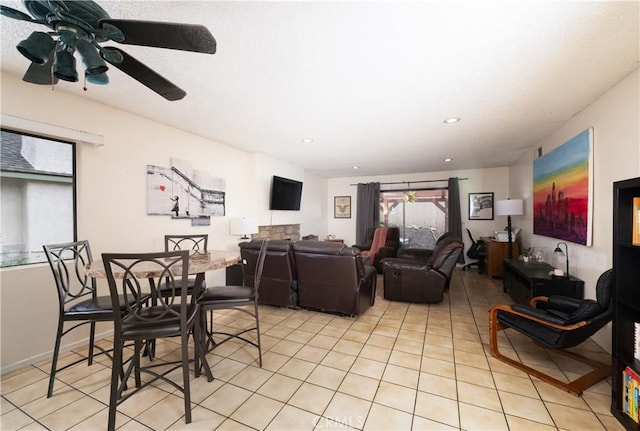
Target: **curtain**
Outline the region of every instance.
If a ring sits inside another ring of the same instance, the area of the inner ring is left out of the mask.
[[[458,177],[448,179],[448,220],[449,232],[462,241],[462,227],[460,195]],[[458,263],[464,264],[464,253],[461,253],[458,259]]]
[[[366,236],[368,228],[379,226],[380,216],[379,202],[380,196],[380,182],[374,182],[372,183],[360,183],[357,185],[356,216],[356,244],[366,244]]]

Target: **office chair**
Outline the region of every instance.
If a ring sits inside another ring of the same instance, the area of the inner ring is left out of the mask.
[[[465,228],[472,243],[467,252],[467,256],[471,259],[475,259],[475,261],[465,264],[462,268],[463,271],[472,266],[477,265],[481,274],[484,272],[484,260],[486,253],[486,247],[485,242],[481,240],[475,241],[471,232],[468,228]]]

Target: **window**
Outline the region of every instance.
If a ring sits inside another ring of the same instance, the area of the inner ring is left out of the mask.
[[[445,187],[436,189],[404,190],[380,191],[380,220],[387,226],[400,227],[402,247],[435,249],[435,241],[442,234],[448,230],[447,222],[448,204],[448,191]]]
[[[28,135],[3,129],[0,138],[0,221],[0,267],[5,267],[45,262],[46,258],[42,249],[42,245],[74,241],[76,237],[75,208],[75,145],[71,143]]]

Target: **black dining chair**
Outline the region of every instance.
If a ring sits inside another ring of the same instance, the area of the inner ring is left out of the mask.
[[[108,419],[108,431],[114,431],[117,406],[148,385],[159,379],[171,385],[183,393],[186,424],[191,422],[191,410],[189,368],[189,338],[193,335],[194,361],[203,363],[205,374],[210,382],[213,378],[200,342],[203,338],[199,332],[201,328],[199,304],[188,300],[187,283],[189,260],[189,250],[165,252],[126,254],[103,253],[102,257],[109,286],[112,304],[116,304],[120,296],[125,297],[131,305],[127,306],[126,314],[114,316],[114,341],[113,360]],[[141,366],[142,345],[147,339],[180,337],[181,357],[179,361],[159,359]],[[124,346],[129,341],[134,343],[133,354],[125,370],[123,366]],[[178,369],[182,369],[182,386],[171,379],[168,375]],[[122,394],[133,371],[136,388],[124,395]],[[161,281],[165,281],[165,287],[170,294],[161,296],[154,293]],[[155,297],[157,301],[148,306],[144,299],[148,295]],[[141,372],[149,374],[153,378],[142,383]],[[195,369],[196,378],[201,373],[198,365]]]
[[[105,322],[112,321],[114,317],[112,301],[110,296],[97,296],[96,279],[88,277],[85,273],[85,266],[93,261],[89,241],[84,240],[72,242],[44,245],[43,248],[52,272],[57,289],[59,313],[47,395],[48,398],[52,396],[56,374],[85,360],[92,366],[94,356],[104,354],[110,357],[111,349],[105,349],[95,343],[95,334],[96,322]],[[72,331],[85,325],[89,325],[89,343],[87,356],[58,368],[58,360],[62,337]],[[122,297],[118,297],[116,302],[117,316],[126,309],[126,300]],[[100,353],[94,353],[94,349],[99,349]]]
[[[216,286],[205,289],[197,301],[201,309],[203,324],[207,324],[203,334],[207,339],[202,343],[207,351],[232,339],[239,339],[257,348],[260,368],[262,365],[262,358],[259,323],[258,302],[259,289],[269,240],[264,238],[255,263],[255,269],[253,273],[253,286],[249,287],[245,281],[242,286]],[[214,310],[235,309],[247,314],[255,319],[255,325],[233,333],[214,330],[213,318]],[[252,340],[243,334],[256,330],[256,341]],[[222,336],[220,340],[213,339],[215,335]],[[207,312],[209,312],[208,324],[206,317]],[[248,262],[242,260],[243,267]],[[246,273],[243,268],[243,274]]]
[[[165,251],[188,250],[193,253],[203,253],[207,252],[208,238],[208,234],[202,234],[190,235],[165,235],[164,237]],[[188,295],[192,295],[194,286],[196,280],[196,276],[188,276]],[[162,296],[168,293],[168,292],[163,283],[159,291]],[[206,288],[206,283],[203,279],[201,289]]]

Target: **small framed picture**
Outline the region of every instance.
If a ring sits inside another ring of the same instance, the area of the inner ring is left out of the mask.
[[[482,193],[469,193],[469,220],[494,220],[494,192],[484,192]]]
[[[351,196],[334,196],[334,218],[351,218]]]

